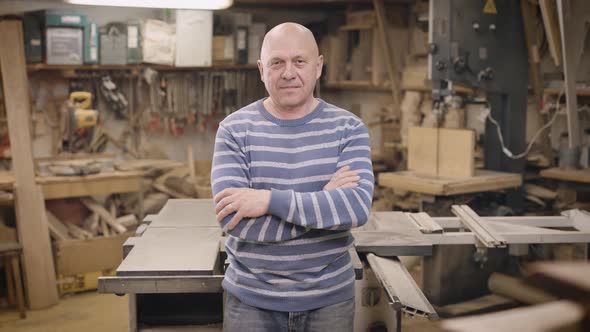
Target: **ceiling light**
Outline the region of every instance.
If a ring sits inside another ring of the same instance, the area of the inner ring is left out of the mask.
[[[67,3],[83,5],[107,6],[128,7],[157,8],[189,9],[212,10],[224,9],[230,7],[234,0],[65,0]]]

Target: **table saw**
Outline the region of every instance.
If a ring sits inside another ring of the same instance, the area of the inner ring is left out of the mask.
[[[454,300],[450,294],[465,292],[466,287],[477,287],[477,283],[453,281],[451,275],[460,269],[463,277],[472,272],[479,279],[488,272],[499,269],[496,260],[500,257],[526,255],[532,244],[577,243],[584,244],[583,259],[587,257],[587,245],[590,241],[590,214],[576,210],[565,211],[562,216],[542,217],[480,217],[467,206],[453,206],[454,217],[434,218],[425,213],[375,212],[365,225],[352,231],[355,238],[355,250],[351,250],[356,276],[356,294],[355,331],[363,331],[374,322],[382,322],[389,331],[400,331],[402,314],[437,319],[438,315],[433,306]],[[211,199],[170,199],[158,215],[148,215],[133,237],[129,238],[123,246],[124,259],[113,277],[100,277],[99,292],[129,295],[129,331],[218,331],[222,329],[223,309],[223,291],[221,284],[225,267],[224,235],[215,221],[214,204]],[[397,256],[423,256],[422,287],[418,285]]]

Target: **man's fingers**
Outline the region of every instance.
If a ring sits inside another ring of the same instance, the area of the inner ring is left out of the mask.
[[[233,206],[234,203],[229,203],[218,213],[217,214],[217,222],[220,222],[226,217],[237,210],[238,208],[237,206]]]
[[[233,203],[231,202],[235,200],[230,196],[227,196],[219,201],[215,206],[215,213],[217,214],[227,206],[227,205]]]
[[[347,183],[339,187],[340,188],[353,188],[358,187],[358,183],[356,182],[351,182]]]
[[[346,171],[350,170],[350,166],[346,165],[347,166],[344,166],[336,171],[334,174],[339,174]]]
[[[356,175],[352,175],[354,176],[342,177],[344,178],[340,178],[334,183],[339,187],[347,183],[356,182],[357,182],[360,180],[360,176]]]
[[[228,225],[227,229],[231,231],[232,230],[236,227],[241,220],[242,218],[242,214],[238,212],[232,218],[228,224]]]
[[[228,188],[226,189],[225,189],[220,192],[215,196],[214,201],[216,204],[224,198],[232,195],[234,190],[232,189],[234,188]]]

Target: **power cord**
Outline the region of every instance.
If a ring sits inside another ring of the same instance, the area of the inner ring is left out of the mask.
[[[519,154],[515,155],[505,146],[501,129],[499,123],[491,116],[490,103],[486,103],[488,108],[486,117],[490,120],[491,123],[495,125],[498,137],[499,138],[503,153],[508,157],[512,159],[519,159],[525,157],[530,151],[533,145],[538,138],[541,133],[552,125],[556,118],[559,113],[559,101],[564,93],[564,89],[562,89],[558,96],[554,105],[556,111],[548,122],[541,128],[537,132],[529,143],[525,151]]]

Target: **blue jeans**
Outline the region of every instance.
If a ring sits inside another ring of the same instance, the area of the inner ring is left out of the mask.
[[[308,311],[298,312],[284,312],[261,309],[244,304],[238,298],[228,293],[224,309],[223,332],[252,332],[256,331],[283,332],[316,332],[333,331],[344,332],[348,331],[352,332],[354,328],[354,319],[355,303],[354,298],[350,300],[324,307]]]

